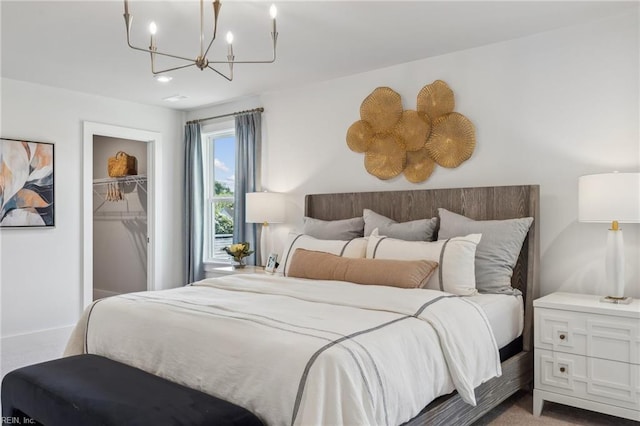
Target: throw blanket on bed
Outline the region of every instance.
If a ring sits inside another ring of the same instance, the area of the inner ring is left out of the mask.
[[[86,310],[71,337],[64,355],[87,353],[102,355],[246,407],[270,425],[396,425],[411,419],[434,398],[457,389],[465,401],[475,405],[474,388],[485,381],[501,374],[498,350],[491,330],[483,311],[471,301],[433,290],[358,285],[339,281],[316,281],[261,275],[237,275],[201,281],[190,286],[169,290],[128,294],[96,301]]]

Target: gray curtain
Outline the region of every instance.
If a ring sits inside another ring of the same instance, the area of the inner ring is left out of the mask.
[[[184,187],[185,193],[185,225],[186,245],[185,249],[186,283],[191,283],[204,278],[203,249],[204,225],[203,227],[204,198],[203,155],[203,149],[201,141],[201,131],[200,124],[186,124],[185,129],[185,183]]]
[[[257,169],[258,163],[257,158],[261,142],[261,112],[256,112],[255,112],[235,116],[236,154],[235,185],[234,192],[235,196],[234,215],[234,231],[233,238],[234,242],[249,242],[255,253],[246,260],[249,265],[256,265],[256,259],[260,259],[259,248],[256,243],[257,228],[256,224],[246,223],[245,206],[245,193],[257,191]]]

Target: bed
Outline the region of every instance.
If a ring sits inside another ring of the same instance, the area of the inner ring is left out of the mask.
[[[94,353],[106,356],[225,399],[250,409],[269,424],[470,424],[507,397],[532,382],[531,305],[537,286],[538,186],[499,187],[307,195],[305,209],[306,216],[322,220],[337,220],[360,216],[365,207],[400,222],[435,217],[439,206],[477,220],[533,218],[512,276],[512,286],[522,292],[506,311],[524,320],[504,321],[504,311],[491,311],[491,305],[501,305],[498,295],[455,297],[432,290],[412,289],[404,290],[383,286],[359,286],[337,281],[313,281],[289,278],[250,276],[208,280],[179,289],[131,294],[96,302],[86,310],[70,340],[66,354]],[[427,354],[419,363],[412,358],[415,349],[398,350],[395,345],[398,340],[419,346],[425,342],[442,347],[442,353]],[[403,380],[381,376],[378,365],[385,365]],[[471,369],[468,353],[486,361]],[[265,381],[291,375],[291,385]],[[414,415],[409,418],[398,407],[406,406]],[[456,328],[474,331],[465,335],[454,333]],[[294,303],[296,311],[289,314],[284,306]],[[496,327],[507,322],[513,325],[498,332]],[[213,327],[202,325],[214,317],[217,322]],[[432,403],[421,409],[426,394]],[[257,390],[263,380],[271,388]],[[174,330],[170,339],[164,337],[168,329]],[[299,342],[313,340],[309,348]],[[467,301],[478,296],[477,305]],[[394,361],[404,367],[395,371]],[[347,362],[357,366],[346,369]],[[418,334],[423,341],[413,341]]]
[[[512,286],[521,291],[524,303],[524,327],[522,338],[510,345],[504,352],[501,376],[480,385],[475,391],[477,403],[475,407],[465,403],[457,392],[437,398],[406,424],[411,426],[424,425],[467,425],[471,424],[518,390],[529,388],[533,380],[533,300],[538,297],[539,281],[539,185],[517,185],[509,186],[441,189],[408,191],[349,193],[307,195],[305,210],[307,216],[325,220],[336,220],[358,216],[365,207],[401,222],[436,216],[438,208],[444,208],[477,220],[498,220],[511,218],[530,217],[534,218],[513,271]]]

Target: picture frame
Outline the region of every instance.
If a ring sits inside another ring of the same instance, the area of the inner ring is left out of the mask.
[[[0,229],[15,228],[44,228],[55,227],[55,202],[54,143],[0,138],[0,181],[4,182],[0,189]]]
[[[277,257],[278,257],[277,253],[270,253],[267,260],[265,267],[265,271],[268,273],[274,273],[278,265],[277,261]]]

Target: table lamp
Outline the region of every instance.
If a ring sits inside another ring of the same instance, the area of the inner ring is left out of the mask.
[[[631,297],[624,297],[624,246],[622,229],[619,227],[619,223],[640,223],[640,173],[624,173],[615,172],[609,173],[587,175],[579,177],[579,222],[611,223],[611,227],[608,232],[607,239],[605,269],[606,284],[609,294],[600,301],[626,304],[631,302]]]
[[[284,194],[269,192],[254,192],[246,194],[246,223],[262,223],[262,228],[260,238],[260,264],[265,265],[268,254],[267,251],[267,241],[269,237],[269,223],[282,223],[285,218],[285,199]]]

